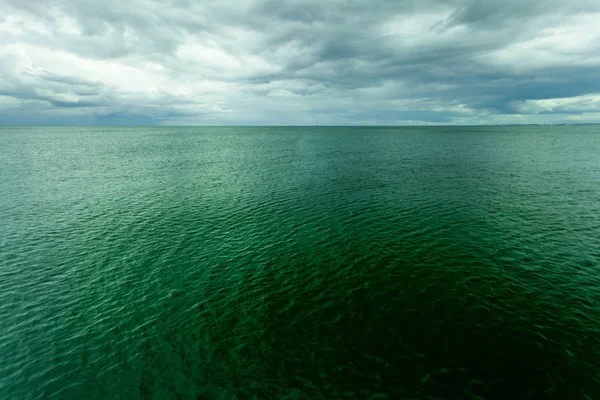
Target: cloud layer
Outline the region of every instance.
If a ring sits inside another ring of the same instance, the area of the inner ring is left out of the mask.
[[[525,1],[521,0],[379,1],[358,0],[300,1],[260,0],[240,1],[142,0],[93,2],[81,0],[0,0],[0,124],[308,124],[450,124],[600,122],[600,1],[579,0],[573,4],[555,0]]]

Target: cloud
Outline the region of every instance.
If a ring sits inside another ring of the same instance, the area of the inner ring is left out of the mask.
[[[0,123],[81,124],[125,123],[145,124],[373,124],[539,123],[572,121],[599,122],[595,97],[600,89],[600,2],[581,0],[574,5],[554,0],[527,1],[469,0],[434,1],[301,0],[297,1],[253,0],[243,2],[174,0],[170,2],[147,0],[92,2],[80,0],[41,0],[36,2],[0,0]]]
[[[575,114],[596,113],[600,113],[600,93],[596,93],[598,94],[578,96],[566,98],[557,98],[538,100],[527,100],[520,102],[515,105],[515,108],[524,114],[556,113],[561,114]]]

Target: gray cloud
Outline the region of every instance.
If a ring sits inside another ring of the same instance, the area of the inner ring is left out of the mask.
[[[348,0],[317,1],[313,0],[294,1],[256,0],[244,2],[175,0],[168,2],[145,0],[93,2],[78,0],[29,1],[0,0],[0,123],[38,123],[229,124],[364,124],[563,122],[598,122],[597,98],[600,90],[600,2],[581,0],[574,5],[555,0],[527,1],[518,0],[384,1]]]

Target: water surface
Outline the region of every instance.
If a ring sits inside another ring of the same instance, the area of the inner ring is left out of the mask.
[[[0,399],[108,399],[112,398],[267,399],[281,398],[414,399],[600,398],[600,126],[564,127],[345,128],[0,128]]]

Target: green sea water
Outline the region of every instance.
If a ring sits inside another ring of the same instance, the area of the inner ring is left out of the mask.
[[[131,128],[0,127],[0,399],[537,399],[600,399],[600,126],[527,127],[345,128],[341,127]]]

